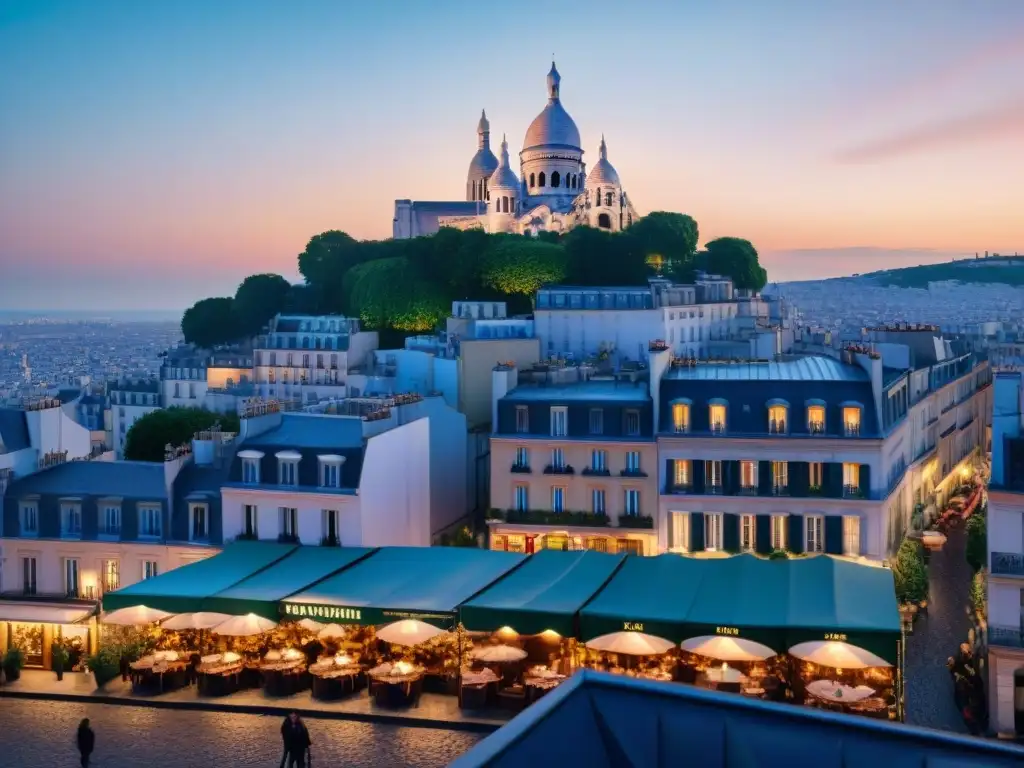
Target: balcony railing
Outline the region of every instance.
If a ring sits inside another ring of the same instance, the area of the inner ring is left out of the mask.
[[[843,426],[843,435],[846,437],[856,437],[860,436],[860,425],[852,423],[845,423]]]
[[[788,484],[776,484],[772,486],[771,491],[773,496],[789,496],[789,491]]]
[[[711,434],[716,435],[724,435],[726,431],[726,427],[725,423],[719,422],[711,423],[710,428]]]
[[[673,432],[677,434],[685,434],[690,431],[688,422],[683,424],[673,424]]]
[[[812,435],[825,435],[825,426],[824,422],[809,422],[808,425],[808,433]]]
[[[522,474],[526,474],[531,473],[530,466],[526,464],[514,463],[509,470],[513,473]]]
[[[693,487],[692,483],[680,483],[678,484],[670,484],[667,488],[667,493],[672,494],[693,494]]]
[[[609,522],[608,514],[577,511],[573,512],[569,511],[558,512],[547,510],[539,510],[491,509],[488,513],[488,519],[494,521],[502,521],[510,524],[549,525],[583,527],[606,527]]]
[[[335,534],[329,534],[321,537],[320,545],[326,547],[340,547],[341,545],[339,537]]]
[[[851,484],[844,484],[843,489],[843,498],[850,499],[858,499],[863,498],[863,492],[860,486]]]
[[[787,425],[785,420],[771,420],[769,423],[769,434],[786,434],[787,430]]]
[[[605,467],[587,467],[583,469],[582,474],[588,476],[610,476],[610,471]]]
[[[1024,630],[1021,626],[1013,627],[993,625],[990,624],[988,628],[988,644],[991,646],[1000,646],[1018,648],[1024,648]]]
[[[748,486],[740,486],[738,491],[738,495],[745,496],[756,496],[758,492],[758,485],[750,485]]]
[[[618,528],[641,529],[654,529],[654,521],[652,516],[634,515],[624,514],[618,518]]]
[[[575,474],[574,468],[570,465],[549,465],[544,469],[544,474],[553,475],[570,475]]]
[[[994,575],[1007,576],[1019,576],[1024,577],[1024,554],[993,551],[991,558],[991,572]]]
[[[627,468],[620,471],[620,476],[627,477],[635,477],[639,478],[648,477],[648,474],[639,468]]]
[[[707,495],[724,495],[724,488],[722,484],[718,483],[705,483],[704,493]]]

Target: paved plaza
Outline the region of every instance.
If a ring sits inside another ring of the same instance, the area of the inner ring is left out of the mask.
[[[205,768],[220,766],[235,768],[268,768],[278,765],[281,756],[280,717],[274,716],[175,710],[69,702],[0,699],[0,765],[24,768],[59,768],[78,765],[74,734],[81,718],[90,717],[97,736],[93,765],[100,768]],[[480,734],[425,728],[414,728],[346,721],[310,719],[308,723],[313,743],[314,766],[357,768],[442,768],[484,736]]]

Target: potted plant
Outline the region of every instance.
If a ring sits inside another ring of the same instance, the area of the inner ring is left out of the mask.
[[[86,663],[89,670],[94,676],[97,688],[101,688],[108,682],[120,676],[120,665],[121,655],[119,649],[110,645],[101,649],[87,659]]]
[[[7,681],[11,682],[16,681],[20,678],[20,672],[24,665],[24,655],[21,648],[13,647],[8,649],[3,658],[2,665]]]
[[[69,654],[67,650],[60,641],[54,641],[51,648],[52,666],[58,681],[62,680],[64,675],[64,671],[68,664],[69,658]]]

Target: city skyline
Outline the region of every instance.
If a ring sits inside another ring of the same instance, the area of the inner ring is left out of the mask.
[[[451,200],[462,195],[481,107],[492,121],[492,147],[506,134],[514,164],[528,123],[544,105],[544,79],[553,53],[563,76],[562,100],[581,128],[587,165],[594,164],[601,136],[638,209],[689,212],[700,224],[702,241],[725,234],[746,237],[759,249],[771,280],[811,279],[962,257],[981,251],[1024,250],[1024,190],[1019,183],[1024,131],[1024,91],[1014,77],[1024,62],[1024,7],[997,2],[866,2],[853,9],[823,8],[797,1],[772,6],[740,1],[688,4],[684,12],[660,1],[629,8],[595,1],[578,20],[579,6],[555,3],[537,30],[521,30],[531,16],[454,1],[432,10],[406,1],[348,10],[312,2],[285,11],[268,4],[225,2],[212,11],[192,2],[159,9],[116,3],[8,3],[0,13],[0,100],[15,107],[0,127],[0,263],[4,268],[0,304],[6,309],[179,309],[204,296],[230,293],[245,275],[270,270],[298,280],[295,257],[312,234],[338,228],[360,238],[387,238],[395,198]]]

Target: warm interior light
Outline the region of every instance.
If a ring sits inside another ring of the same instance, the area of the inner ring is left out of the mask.
[[[561,635],[555,631],[550,629],[545,629],[540,635],[546,640],[552,641],[561,639]]]
[[[513,637],[519,635],[512,627],[508,626],[502,626],[497,632],[498,635],[505,636]]]

